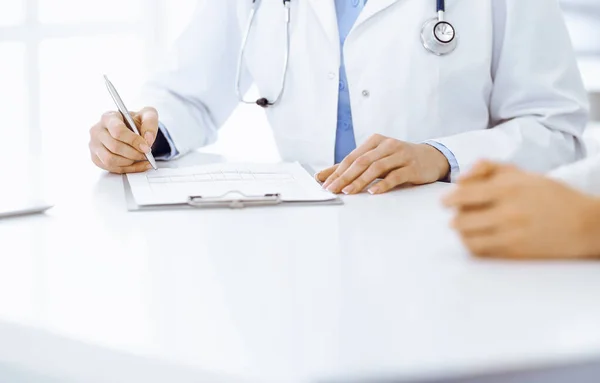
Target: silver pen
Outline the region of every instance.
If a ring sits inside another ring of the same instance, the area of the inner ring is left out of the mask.
[[[106,86],[117,107],[119,111],[123,117],[125,123],[131,131],[141,136],[140,132],[135,122],[122,100],[113,84],[110,81],[106,75],[104,75]],[[154,157],[151,152],[145,154],[147,159],[153,168],[153,169],[157,170],[158,168]]]

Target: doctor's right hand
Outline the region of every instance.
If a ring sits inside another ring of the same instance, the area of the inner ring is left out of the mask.
[[[155,108],[147,107],[139,111],[131,113],[140,132],[141,136],[128,129],[123,120],[123,116],[118,112],[108,112],[102,115],[101,120],[90,129],[90,138],[89,147],[92,161],[99,167],[112,173],[121,174],[143,172],[152,168],[144,155],[150,152],[158,134],[158,114]]]

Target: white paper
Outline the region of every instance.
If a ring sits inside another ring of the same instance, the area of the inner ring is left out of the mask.
[[[127,175],[135,201],[139,206],[187,203],[189,196],[200,196],[205,198],[218,197],[228,198],[227,194],[238,192],[251,197],[262,196],[269,194],[281,194],[283,202],[310,202],[329,201],[335,199],[334,195],[324,190],[300,164],[296,163],[270,164],[256,164],[224,163],[173,169],[165,169],[153,170],[143,173]]]

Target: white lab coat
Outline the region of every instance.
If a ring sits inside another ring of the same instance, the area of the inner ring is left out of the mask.
[[[515,163],[529,170],[545,171],[581,158],[585,153],[580,138],[587,121],[587,100],[563,18],[556,0],[447,0],[447,20],[456,25],[459,41],[457,51],[445,57],[438,57],[424,50],[420,38],[422,23],[435,16],[435,0],[370,0],[347,38],[344,49],[356,140],[359,145],[376,133],[411,142],[435,139],[454,152],[462,171],[468,170],[478,159],[485,158]],[[234,84],[237,58],[252,0],[200,0],[193,21],[176,45],[166,68],[150,81],[144,93],[144,103],[156,107],[179,152],[184,153],[213,142],[219,129],[238,104]],[[340,48],[334,0],[292,0],[291,52],[285,90],[281,103],[265,110],[283,160],[324,165],[333,164],[336,131]],[[280,87],[285,37],[282,0],[262,0],[248,44],[244,68],[244,92],[255,82],[262,97],[274,99]]]

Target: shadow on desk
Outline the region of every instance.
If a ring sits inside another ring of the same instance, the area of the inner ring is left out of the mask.
[[[36,383],[77,383],[72,380],[59,379],[55,377],[51,377],[24,369],[10,364],[4,364],[0,363],[0,380],[3,382]]]
[[[162,383],[166,382],[191,383],[202,383],[249,382],[229,376],[218,375],[191,368],[127,354],[69,339],[49,332],[28,327],[0,322],[0,382],[41,383],[103,383],[126,382]]]
[[[515,369],[510,371],[471,375],[464,375],[459,377],[445,378],[417,379],[402,379],[400,380],[392,378],[370,379],[347,381],[343,382],[348,383],[444,383],[562,383],[566,382],[581,383],[596,383],[600,381],[600,359],[567,364],[558,364],[550,366],[525,369]]]

